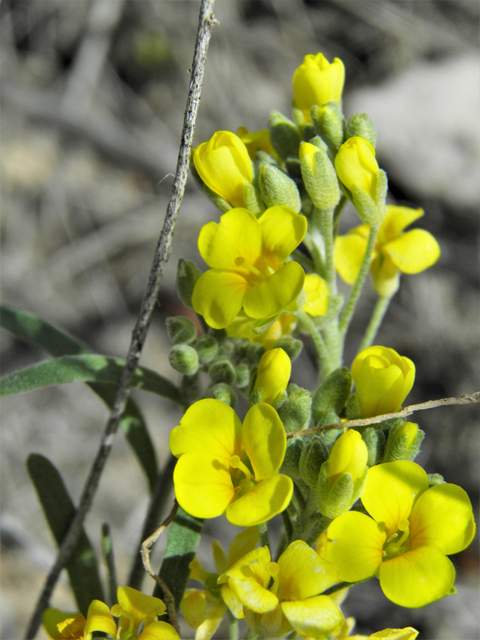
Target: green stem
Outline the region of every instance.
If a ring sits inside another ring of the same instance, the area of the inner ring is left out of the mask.
[[[267,525],[266,523],[262,523],[258,525],[257,524],[259,533],[261,545],[263,546],[267,546],[271,552],[271,547],[268,532]]]
[[[239,632],[238,621],[233,615],[227,607],[227,615],[229,627],[229,640],[238,640],[239,636]]]
[[[318,245],[313,238],[311,234],[307,232],[303,240],[303,242],[308,250],[312,258],[314,267],[313,271],[322,277],[326,276],[325,275],[325,268],[322,253]]]
[[[341,316],[339,324],[340,335],[344,338],[353,315],[353,313],[368,272],[378,233],[379,225],[370,228],[367,244],[367,246],[357,278],[352,288],[349,299]]]
[[[325,279],[328,285],[330,294],[335,294],[336,292],[335,272],[334,263],[334,245],[333,210],[319,211],[321,223],[322,236],[325,252]]]
[[[366,331],[359,348],[359,352],[369,347],[372,343],[374,339],[390,303],[392,297],[379,296]]]
[[[330,355],[328,349],[319,331],[311,317],[306,313],[300,310],[297,315],[306,331],[310,334],[319,360],[319,369],[322,378],[331,372]]]
[[[347,197],[344,195],[342,195],[334,210],[333,215],[333,234],[335,238],[338,233],[339,220],[345,206],[348,201]]]

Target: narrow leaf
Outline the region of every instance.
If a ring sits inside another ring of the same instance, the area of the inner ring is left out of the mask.
[[[67,532],[70,524],[75,514],[75,507],[55,466],[44,456],[37,454],[31,454],[26,461],[29,474],[34,485],[47,520],[56,541],[59,547]],[[90,602],[94,599],[104,600],[104,594],[94,550],[83,527],[76,547],[66,567],[73,592],[80,612],[86,617]]]
[[[159,575],[174,596],[176,609],[178,610],[187,584],[190,572],[189,565],[193,559],[199,545],[203,524],[203,520],[191,516],[180,507],[169,529],[165,551]],[[154,596],[162,598],[163,595],[158,583],[153,593]]]
[[[66,355],[74,355],[91,353],[89,349],[80,342],[58,328],[30,313],[4,306],[0,306],[0,325],[18,337],[30,341],[51,355],[58,357]],[[124,413],[120,422],[120,427],[136,455],[141,466],[146,474],[152,492],[159,472],[154,448],[144,419],[140,410],[134,400],[129,398]],[[111,409],[116,393],[116,388],[110,385],[91,383],[86,383]]]

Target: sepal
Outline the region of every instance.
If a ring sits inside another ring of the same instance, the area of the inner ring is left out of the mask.
[[[366,139],[375,149],[376,143],[376,132],[370,117],[365,113],[355,113],[350,118],[346,130],[346,138],[358,136]]]
[[[310,391],[290,384],[287,390],[288,394],[288,398],[283,403],[278,412],[287,433],[291,432],[298,431],[308,426],[311,415],[311,407],[312,401]]]
[[[328,458],[328,449],[325,444],[322,436],[314,435],[312,439],[305,445],[301,454],[299,462],[299,468],[301,477],[308,486],[315,487],[318,481],[320,470],[322,466]]]
[[[194,287],[201,274],[201,272],[197,266],[193,262],[179,258],[177,265],[176,282],[176,288],[177,294],[183,304],[189,308],[193,308],[191,300]]]
[[[416,423],[409,422],[405,422],[398,420],[396,425],[392,428],[389,431],[382,462],[392,462],[398,460],[408,460],[413,461],[417,455],[422,441],[426,434],[420,429]]]
[[[284,459],[279,473],[283,473],[289,476],[294,480],[298,480],[301,476],[300,471],[300,460],[307,443],[305,442],[304,438],[296,436],[292,438],[288,439]]]
[[[331,372],[315,393],[313,397],[312,408],[312,415],[316,424],[332,409],[338,416],[346,404],[351,391],[352,383],[352,379],[350,371],[347,367],[341,367]]]

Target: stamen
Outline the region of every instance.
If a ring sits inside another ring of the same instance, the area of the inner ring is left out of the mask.
[[[238,469],[243,472],[246,477],[247,482],[248,482],[252,479],[252,475],[250,471],[246,465],[241,461],[238,455],[233,455],[230,459],[230,467],[235,468],[233,469]]]

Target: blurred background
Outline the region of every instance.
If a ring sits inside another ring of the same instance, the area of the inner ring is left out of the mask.
[[[125,357],[165,212],[177,158],[200,3],[193,0],[41,0],[3,0],[0,7],[1,86],[2,300],[62,327],[98,353]],[[472,0],[217,0],[215,14],[219,22],[212,35],[195,140],[197,145],[219,130],[264,129],[273,108],[290,116],[292,74],[306,54],[322,51],[329,60],[338,56],[346,64],[345,113],[368,112],[377,128],[379,165],[388,172],[392,202],[423,207],[425,216],[418,225],[431,231],[441,243],[442,256],[437,266],[418,276],[403,276],[401,289],[393,301],[377,340],[414,360],[418,374],[407,404],[473,392],[479,389],[479,273],[478,252],[480,148],[479,2]],[[105,406],[86,386],[75,384],[9,397],[2,402],[1,533],[2,551],[1,638],[11,640],[21,637],[56,550],[24,465],[30,451],[46,454],[59,469],[74,500],[78,499],[107,417]],[[343,608],[357,619],[357,633],[369,633],[387,627],[415,626],[423,640],[471,640],[479,638],[478,577],[478,542],[453,559],[457,569],[457,594],[420,610],[402,610],[385,599],[375,579],[352,591]],[[111,523],[120,583],[126,580],[147,505],[147,483],[120,433],[86,526],[98,549],[102,521]],[[418,462],[465,488],[478,510],[480,472],[479,405],[435,409],[414,416],[427,434]],[[190,177],[155,315],[141,363],[173,379],[176,374],[169,369],[165,318],[185,311],[174,295],[176,260],[182,256],[202,264],[195,246],[199,228],[219,214]],[[167,435],[181,417],[175,406],[156,397],[134,394],[145,412],[161,464],[167,462]],[[45,354],[2,331],[0,340],[3,374],[44,359]],[[346,364],[351,365],[374,300],[370,286],[349,334]],[[209,540],[221,536],[230,541],[235,532],[221,518],[207,522],[200,557],[210,569]],[[294,365],[294,381],[311,389],[316,384],[307,341],[303,356]],[[52,605],[66,610],[75,608],[64,575],[53,594]],[[343,231],[360,223],[352,209],[344,213]],[[161,542],[152,565],[158,567]],[[182,638],[195,636],[185,626]],[[227,637],[223,627],[217,637]]]

